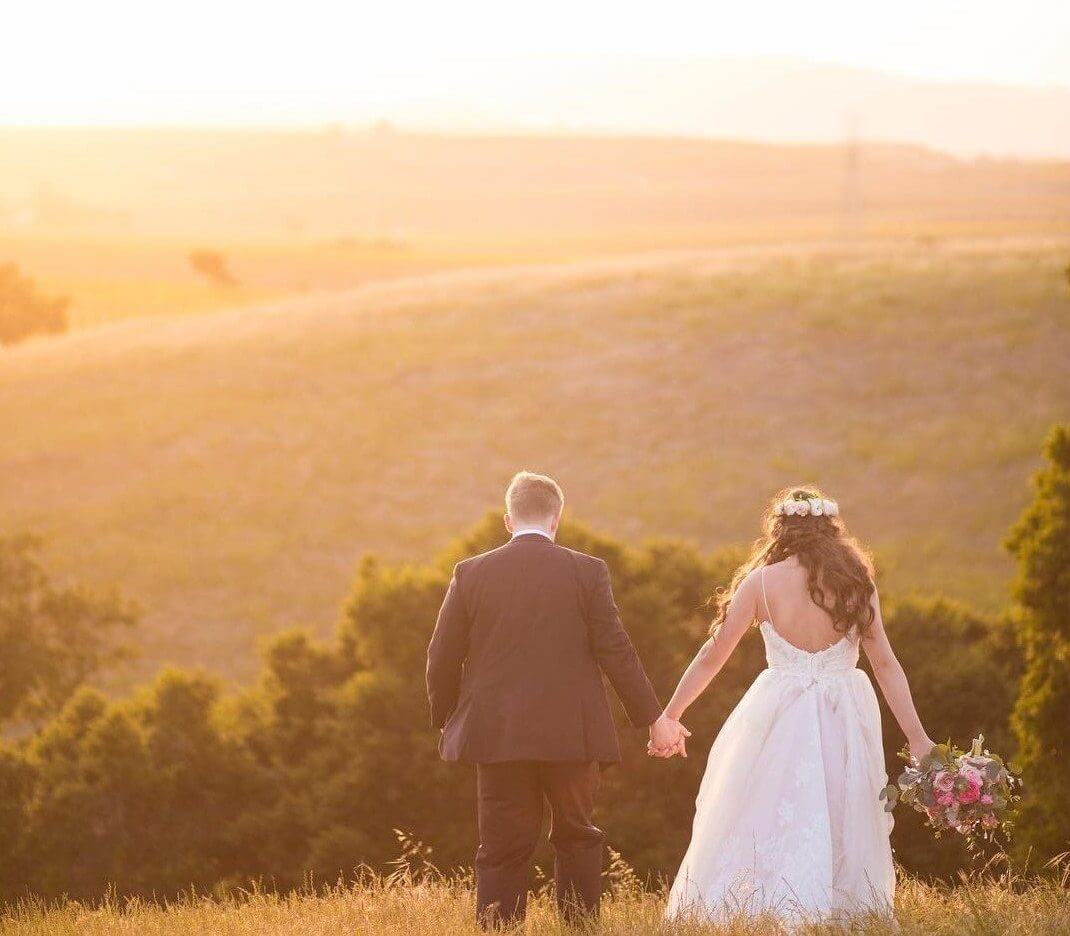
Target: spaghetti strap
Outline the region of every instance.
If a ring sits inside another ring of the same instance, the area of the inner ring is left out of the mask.
[[[767,596],[764,576],[765,570],[765,566],[762,566],[760,570],[760,577],[763,599],[765,606],[766,617],[770,624],[775,629],[775,625],[772,619],[771,607],[770,607]]]

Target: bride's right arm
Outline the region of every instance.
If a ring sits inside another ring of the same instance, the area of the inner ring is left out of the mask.
[[[874,611],[874,620],[862,644],[885,699],[908,742],[912,756],[919,760],[932,749],[933,745],[922,724],[914,703],[906,675],[891,646],[884,628],[878,595],[875,588],[871,601]]]
[[[702,693],[728,660],[746,631],[754,621],[757,615],[760,586],[757,572],[753,571],[743,580],[732,599],[724,621],[715,634],[704,643],[684,673],[665,711],[669,717],[679,721],[686,710]]]

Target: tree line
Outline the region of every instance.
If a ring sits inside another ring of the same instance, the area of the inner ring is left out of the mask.
[[[0,898],[26,895],[96,897],[112,886],[122,894],[169,895],[184,890],[224,890],[258,880],[280,888],[350,876],[361,863],[383,867],[396,855],[396,828],[434,847],[432,858],[442,869],[470,864],[475,838],[471,770],[439,762],[423,693],[424,649],[454,562],[505,541],[498,516],[489,516],[431,564],[398,566],[365,558],[334,637],[325,641],[297,629],[277,636],[265,648],[257,684],[229,694],[208,674],[171,669],[128,698],[110,698],[87,685],[116,663],[136,612],[116,597],[54,586],[40,563],[38,545],[24,536],[0,541],[0,712],[9,736],[0,748]],[[1027,797],[1014,847],[1035,862],[1067,849],[1070,833],[1070,426],[1053,430],[1031,503],[1007,540],[1019,568],[1007,613],[991,618],[938,596],[884,597],[887,629],[909,675],[923,719],[935,734],[965,743],[983,730],[989,747],[1016,757],[1025,773]],[[764,663],[761,641],[747,638],[704,698],[689,713],[693,752],[687,760],[657,761],[645,757],[644,738],[621,723],[625,763],[604,776],[601,816],[613,846],[645,875],[672,874],[686,846],[704,756],[720,725]],[[726,583],[742,553],[734,548],[707,554],[686,543],[659,539],[634,547],[568,522],[560,541],[606,559],[624,619],[663,699],[706,634],[710,591]],[[899,812],[892,838],[900,864],[919,875],[950,877],[970,860],[957,840],[936,844],[913,813]],[[898,728],[883,712],[889,773],[897,773]]]

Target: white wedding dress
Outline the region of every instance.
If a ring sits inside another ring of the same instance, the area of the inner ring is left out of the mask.
[[[878,796],[886,781],[878,703],[868,676],[858,668],[859,640],[849,635],[823,651],[811,653],[790,644],[767,619],[760,625],[768,663],[725,722],[711,750],[698,797],[692,840],[668,897],[669,918],[715,922],[767,914],[789,925],[862,913],[891,914],[895,876],[889,838],[891,819]]]

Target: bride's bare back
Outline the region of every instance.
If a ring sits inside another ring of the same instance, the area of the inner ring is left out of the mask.
[[[793,556],[760,569],[762,593],[759,597],[759,617],[769,622],[782,638],[799,649],[812,653],[822,651],[836,644],[845,634],[836,630],[829,614],[812,600],[809,593],[807,569]]]

